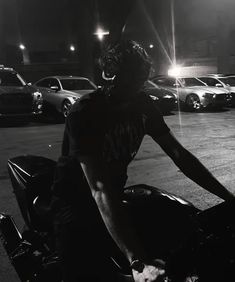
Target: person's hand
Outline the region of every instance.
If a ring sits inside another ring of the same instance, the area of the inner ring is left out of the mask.
[[[151,263],[148,263],[144,264],[144,268],[142,272],[140,272],[134,269],[132,271],[133,277],[135,282],[157,282],[164,281],[165,273],[165,262],[161,260],[157,259],[156,260],[152,260]]]

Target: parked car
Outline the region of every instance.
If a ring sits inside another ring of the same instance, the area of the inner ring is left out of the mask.
[[[0,67],[0,117],[12,117],[27,116],[40,115],[42,112],[42,95],[36,88],[31,85],[26,83],[24,79],[14,69],[5,67],[2,64]]]
[[[164,89],[160,87],[153,82],[149,80],[145,82],[145,90],[156,103],[159,108],[162,112],[163,113],[168,113],[175,109],[176,109],[177,101],[176,96],[170,91],[166,89]]]
[[[93,91],[98,88],[94,83],[87,78],[83,77],[75,76],[52,76],[46,77],[41,79],[33,85],[42,93],[45,109],[56,109],[57,112],[62,114],[66,118],[71,107],[75,102],[78,99],[85,94]]]
[[[229,91],[225,89],[213,87],[209,87],[202,83],[201,81],[194,77],[184,77],[176,78],[165,76],[158,76],[150,79],[155,83],[161,87],[168,89],[177,96],[180,103],[187,109],[193,111],[199,111],[204,108],[213,107],[217,107],[221,108],[228,105],[228,104],[231,99]]]
[[[230,91],[231,96],[231,100],[230,102],[231,106],[235,106],[235,75],[210,75],[206,76],[201,76],[197,78],[199,79],[208,86],[211,86],[224,88]]]

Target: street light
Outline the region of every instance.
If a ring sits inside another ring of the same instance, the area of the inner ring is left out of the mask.
[[[74,45],[70,45],[70,49],[69,47],[70,51],[74,52],[76,48],[75,47]]]
[[[173,77],[177,77],[180,76],[180,75],[182,71],[182,67],[179,65],[173,65],[168,71],[168,75]]]
[[[19,44],[19,48],[22,50],[25,50],[26,48],[24,44]]]
[[[22,52],[23,62],[25,64],[29,64],[30,62],[29,54],[28,50],[24,44],[20,43],[18,47],[19,47]]]
[[[105,31],[103,28],[99,27],[98,27],[95,33],[93,34],[97,36],[100,41],[102,41],[103,40],[105,35],[109,35],[109,31]]]

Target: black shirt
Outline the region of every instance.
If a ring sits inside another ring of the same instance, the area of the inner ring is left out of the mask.
[[[101,89],[84,96],[74,104],[66,120],[62,150],[62,157],[59,161],[58,166],[62,167],[67,172],[62,173],[55,182],[63,185],[54,185],[54,191],[64,199],[76,199],[79,187],[88,186],[83,174],[77,159],[82,155],[95,154],[102,158],[104,162],[106,162],[110,168],[110,174],[115,184],[123,188],[126,182],[128,165],[137,153],[143,139],[146,134],[156,138],[168,133],[169,129],[165,123],[161,114],[151,98],[143,92],[136,93],[128,96],[129,98],[122,101],[106,95]],[[73,182],[74,185],[68,185],[67,182]],[[67,189],[74,186],[74,189]],[[85,189],[89,190],[89,186]],[[61,179],[65,177],[66,180]]]

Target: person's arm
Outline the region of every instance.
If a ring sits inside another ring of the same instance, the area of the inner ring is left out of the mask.
[[[95,200],[104,222],[109,232],[116,243],[128,259],[130,263],[134,260],[138,259],[144,262],[144,270],[139,272],[133,269],[133,276],[135,280],[140,282],[145,281],[156,281],[157,277],[162,276],[165,272],[163,268],[163,263],[156,262],[147,263],[148,257],[139,240],[132,226],[131,218],[122,203],[122,191],[110,178],[108,172],[109,170],[105,164],[97,157],[86,155],[88,156],[80,156],[79,160],[91,190],[92,195]]]
[[[174,136],[171,132],[170,132],[160,137],[153,138],[161,147],[166,153],[186,176],[205,189],[210,192],[225,200],[229,200],[234,198],[234,195],[225,188],[209,171],[194,155],[184,148]]]

